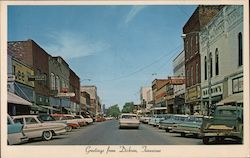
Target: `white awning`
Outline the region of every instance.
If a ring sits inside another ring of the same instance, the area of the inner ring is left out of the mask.
[[[229,103],[234,103],[232,102],[238,103],[242,103],[243,101],[243,93],[236,93],[238,94],[233,94],[227,97],[216,104],[217,105],[223,105]]]
[[[168,108],[166,107],[154,107],[150,109],[151,111],[154,110],[166,110]]]
[[[54,108],[50,106],[41,106],[41,107],[52,110],[57,111],[61,111],[58,109]]]
[[[32,106],[32,103],[24,99],[13,93],[9,92],[8,93],[8,98],[7,99],[8,103],[10,103],[24,105]]]

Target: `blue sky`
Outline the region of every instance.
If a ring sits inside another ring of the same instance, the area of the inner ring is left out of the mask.
[[[105,6],[8,6],[8,40],[11,41],[32,39],[51,55],[62,56],[81,79],[81,84],[90,85],[96,85],[98,89],[98,93],[103,103],[108,107],[117,103],[121,107],[127,102],[133,101],[139,104],[140,95],[139,91],[142,86],[151,86],[151,82],[156,78],[163,78],[172,75],[172,61],[183,48],[183,42],[181,38],[182,28],[197,7],[190,5],[167,5],[159,6],[155,5],[137,6],[114,6],[109,5]],[[91,79],[91,81],[84,80]]]

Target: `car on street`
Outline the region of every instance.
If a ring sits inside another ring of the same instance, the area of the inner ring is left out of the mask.
[[[19,122],[20,123],[24,125],[23,130],[24,133],[29,139],[34,138],[42,138],[47,141],[52,139],[54,137],[52,136],[64,134],[66,133],[66,129],[65,129],[67,125],[63,123],[54,123],[44,122],[36,115],[21,115],[19,116],[13,116],[13,121],[17,123]]]
[[[170,132],[168,131],[172,130],[172,126],[179,123],[182,123],[185,119],[186,117],[187,119],[188,115],[185,115],[175,114],[173,115],[169,118],[162,121],[160,123],[161,128],[165,130],[166,132]]]
[[[119,122],[119,127],[120,129],[125,127],[128,128],[135,128],[139,129],[140,122],[136,114],[127,113],[123,113],[120,115]]]
[[[67,131],[72,131],[70,130],[74,129],[80,128],[80,126],[77,121],[68,117],[64,116],[64,114],[50,114],[50,116],[51,116],[57,120],[66,121],[67,125]]]
[[[68,121],[64,120],[57,120],[52,116],[48,114],[39,114],[38,116],[41,120],[45,122],[58,123],[63,123],[67,125],[66,130],[68,132],[72,131],[72,128],[70,124],[66,122]]]
[[[93,123],[93,119],[90,117],[84,117],[81,115],[75,115],[75,118],[79,119],[83,119],[86,123],[87,124],[92,124]]]
[[[80,126],[84,126],[88,124],[87,123],[85,119],[80,117],[79,119],[79,117],[75,117],[75,115],[69,114],[64,114],[64,116],[70,119],[73,119],[77,121]]]
[[[18,123],[14,123],[14,122],[10,116],[8,114],[7,117],[7,126],[8,124],[7,129],[8,130],[7,133],[8,133],[7,138],[7,144],[9,145],[20,144],[24,142],[28,141],[28,137],[23,133],[23,124]]]
[[[205,144],[209,144],[211,139],[215,139],[217,141],[222,141],[227,138],[234,139],[241,143],[242,143],[243,139],[243,107],[236,105],[224,105],[216,107],[216,108],[213,116],[208,117],[204,117],[204,118],[202,126],[202,135],[203,143]]]
[[[172,132],[179,133],[182,135],[180,136],[185,136],[187,134],[191,134],[198,138],[202,137],[201,136],[201,129],[203,118],[203,116],[201,115],[191,115],[186,118],[185,119],[184,121],[180,123],[176,123],[176,124],[172,126]]]
[[[147,124],[148,124],[148,123],[151,118],[151,116],[150,115],[146,115],[141,117],[140,118],[140,122]]]

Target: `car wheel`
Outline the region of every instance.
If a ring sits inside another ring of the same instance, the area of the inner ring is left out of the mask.
[[[203,137],[203,144],[209,144],[209,137]]]
[[[185,133],[182,132],[181,135],[181,137],[185,137]]]
[[[72,130],[72,126],[68,126],[65,128],[67,132],[71,132]]]
[[[42,137],[43,139],[47,141],[52,139],[53,135],[51,131],[44,131]]]

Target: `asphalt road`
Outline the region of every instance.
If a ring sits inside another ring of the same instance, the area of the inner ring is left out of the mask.
[[[180,134],[172,133],[167,133],[163,130],[161,130],[155,127],[150,126],[146,124],[141,124],[139,129],[119,129],[118,122],[117,120],[112,120],[110,121],[100,122],[96,122],[92,125],[86,126],[79,129],[75,129],[71,132],[68,132],[66,135],[56,136],[50,141],[44,141],[40,139],[33,140],[28,142],[22,145],[203,145],[202,140],[197,138],[191,137],[180,137]]]

